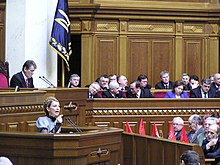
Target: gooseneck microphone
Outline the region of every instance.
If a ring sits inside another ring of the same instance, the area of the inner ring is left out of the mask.
[[[73,127],[74,127],[77,132],[82,132],[82,131],[72,120],[68,117],[65,118],[68,123]]]
[[[50,87],[55,88],[55,87],[48,79],[43,76],[39,76],[40,79],[47,83]]]

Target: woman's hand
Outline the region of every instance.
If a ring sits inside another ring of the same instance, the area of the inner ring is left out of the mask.
[[[56,118],[57,122],[58,123],[62,123],[63,121],[63,117],[62,119],[63,115],[62,113],[61,115],[60,115]]]

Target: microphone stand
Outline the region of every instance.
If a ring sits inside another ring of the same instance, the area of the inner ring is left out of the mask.
[[[39,78],[43,80],[45,82],[51,87],[55,88],[55,87],[48,79],[43,76],[39,76]]]
[[[72,120],[68,117],[65,118],[68,123],[73,127],[74,127],[77,132],[82,132],[82,131]]]

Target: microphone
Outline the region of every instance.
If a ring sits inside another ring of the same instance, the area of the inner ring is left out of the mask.
[[[73,127],[74,127],[77,132],[82,132],[82,131],[72,120],[68,117],[65,118],[68,123]]]
[[[55,86],[47,79],[43,76],[39,76],[39,78],[43,80],[45,82],[51,87],[55,88]]]

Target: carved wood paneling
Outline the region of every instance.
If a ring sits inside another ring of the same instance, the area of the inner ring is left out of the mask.
[[[98,36],[96,40],[96,45],[97,55],[95,58],[95,62],[93,65],[97,77],[103,74],[119,73],[118,72],[118,62],[119,64],[118,57],[118,37],[116,36]]]
[[[152,60],[151,79],[150,77],[153,87],[156,83],[156,82],[160,81],[160,73],[162,70],[166,70],[170,72],[170,78],[171,80],[174,79],[175,69],[174,70],[175,66],[174,59],[175,58],[174,53],[174,41],[171,37],[171,39],[167,38],[169,39],[159,38],[161,39],[154,40],[152,43]]]
[[[151,68],[151,60],[150,62],[151,56],[151,40],[149,39],[135,38],[133,39],[129,39],[129,52],[128,50],[129,57],[127,62],[129,66],[129,71],[130,75],[128,77],[131,81],[136,80],[139,74],[144,74],[144,73],[149,75],[149,68]]]
[[[184,50],[183,61],[183,70],[187,72],[187,73],[191,75],[195,74],[199,76],[200,78],[203,77],[204,69],[205,69],[207,64],[206,61],[208,59],[205,59],[203,53],[204,55],[203,39],[201,38],[184,38],[184,45],[183,52]]]

